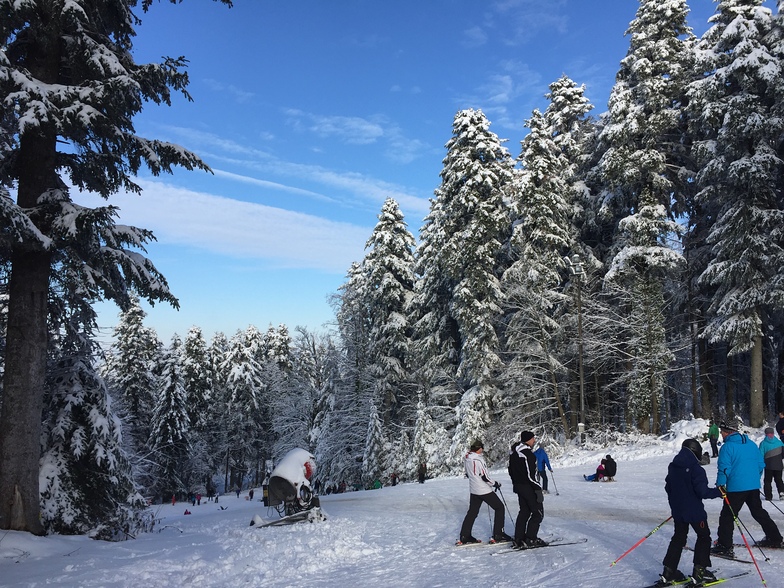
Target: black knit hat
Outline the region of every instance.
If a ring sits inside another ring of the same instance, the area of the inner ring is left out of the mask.
[[[726,431],[737,432],[738,430],[737,428],[729,424],[724,421],[722,421],[719,426],[719,428]]]
[[[523,431],[521,434],[521,442],[526,443],[535,437],[534,433],[530,431]]]
[[[480,449],[484,448],[482,441],[477,439],[473,441],[470,447],[470,451],[475,452]]]

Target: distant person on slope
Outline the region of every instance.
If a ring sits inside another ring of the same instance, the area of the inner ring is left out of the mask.
[[[711,419],[708,432],[708,436],[710,443],[712,451],[711,457],[714,458],[718,457],[718,440],[720,433],[718,425]]]
[[[664,568],[661,577],[661,586],[685,580],[685,576],[678,568],[682,550],[686,546],[689,527],[693,528],[697,536],[694,548],[692,579],[697,586],[702,582],[715,581],[715,575],[708,568],[711,564],[710,556],[711,540],[703,499],[719,498],[721,494],[718,488],[709,488],[706,473],[700,462],[703,453],[701,444],[695,439],[686,439],[682,444],[681,450],[669,465],[665,482],[665,486],[674,524],[674,533],[663,561]]]
[[[602,481],[604,477],[605,473],[605,467],[606,459],[603,458],[597,468],[595,473],[591,475],[584,475],[584,480],[592,482],[597,481]]]
[[[500,482],[494,481],[489,478],[483,455],[483,443],[477,439],[472,444],[464,459],[465,472],[469,480],[470,499],[469,508],[461,527],[459,544],[481,543],[481,541],[473,537],[472,532],[473,525],[483,503],[487,503],[494,511],[493,533],[491,542],[499,542],[512,541],[511,537],[504,532],[504,525],[505,509],[503,503],[493,491],[501,487]]]
[[[542,489],[536,479],[537,471],[537,460],[532,450],[535,440],[534,432],[524,430],[521,434],[521,440],[513,445],[510,453],[508,470],[513,486],[513,491],[518,495],[519,513],[516,521],[514,543],[514,549],[525,549],[545,546],[548,544],[538,537],[538,531],[544,515],[544,498]]]
[[[612,482],[614,481],[614,478],[617,472],[617,464],[609,454],[605,456],[604,464],[605,468],[604,473],[605,481]]]
[[[762,506],[760,496],[760,477],[765,467],[765,462],[756,444],[733,427],[725,423],[720,423],[720,430],[723,440],[717,463],[717,486],[724,493],[725,502],[720,514],[717,541],[712,550],[716,554],[734,556],[733,541],[734,521],[743,505],[747,505],[751,515],[760,525],[765,533],[765,537],[757,543],[761,547],[779,547],[782,543],[782,535],[768,513]]]
[[[780,439],[775,436],[775,432],[773,428],[769,427],[765,429],[765,436],[760,445],[760,451],[763,457],[765,464],[763,489],[766,501],[772,501],[772,483],[775,479],[778,494],[780,500],[784,500],[784,483],[782,480],[782,470],[784,470],[784,444]]]
[[[775,427],[776,431],[783,443],[784,441],[784,411],[779,411],[778,415],[779,417]]]
[[[549,494],[548,487],[548,479],[546,470],[553,471],[550,464],[548,455],[543,447],[539,447],[534,453],[537,460],[537,469],[539,478],[541,482],[542,490],[544,494]]]

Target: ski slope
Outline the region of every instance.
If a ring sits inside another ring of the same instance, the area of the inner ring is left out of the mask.
[[[667,466],[691,427],[697,433],[707,429],[700,420],[683,426],[676,438],[642,447],[610,447],[595,451],[574,450],[553,462],[557,495],[551,477],[550,494],[546,496],[541,537],[589,538],[584,544],[502,554],[509,547],[454,547],[458,531],[468,505],[468,480],[456,477],[321,497],[328,521],[259,529],[247,526],[256,513],[268,519],[267,509],[257,500],[252,502],[232,494],[220,498],[221,511],[215,503],[165,505],[154,508],[162,520],[158,531],[121,543],[98,542],[82,537],[35,537],[19,532],[0,532],[0,586],[27,587],[54,586],[122,586],[147,588],[181,586],[346,587],[350,586],[451,587],[642,587],[655,581],[673,529],[670,522],[611,568],[610,564],[670,515],[663,486]],[[751,574],[724,584],[738,588],[764,585],[754,566],[714,558],[713,569],[729,575],[749,569]],[[770,551],[768,563],[754,550],[768,588],[784,587],[784,551]],[[615,483],[587,483],[582,474],[591,473],[604,453],[611,453],[619,465]],[[508,506],[507,531],[511,531],[518,508],[505,467],[493,471]],[[474,535],[486,541],[492,529],[489,514],[484,507],[474,527]],[[705,501],[714,539],[721,505],[720,500]],[[784,530],[784,501],[766,505],[775,522]],[[739,515],[753,537],[761,540],[762,531],[744,508]],[[690,573],[692,553],[684,550],[680,570]],[[710,483],[715,482],[715,461],[706,467]],[[735,542],[742,541],[736,529]],[[194,514],[184,515],[186,507]]]

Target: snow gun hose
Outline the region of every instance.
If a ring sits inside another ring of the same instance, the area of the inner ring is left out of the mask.
[[[720,488],[721,493],[727,507],[732,515],[734,522],[740,533],[757,571],[761,579],[763,585],[768,586],[763,576],[744,533],[741,527],[746,528],[734,511],[731,506],[727,495],[722,486]],[[759,549],[766,561],[770,561],[769,560],[761,549]],[[751,536],[750,532],[748,536]],[[748,529],[746,529],[747,533]]]
[[[641,544],[648,538],[651,536],[672,519],[672,515],[663,521],[646,535],[638,541],[629,549],[614,561],[610,565],[610,567],[615,566],[621,559],[627,555]]]

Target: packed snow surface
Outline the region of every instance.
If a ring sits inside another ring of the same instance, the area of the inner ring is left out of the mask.
[[[328,521],[258,529],[248,525],[254,515],[273,518],[261,502],[233,494],[222,496],[218,504],[203,501],[199,507],[186,503],[151,507],[161,520],[155,532],[119,543],[98,542],[84,537],[35,537],[21,532],[0,532],[0,586],[28,587],[49,586],[207,587],[244,586],[285,587],[289,586],[512,587],[640,587],[655,582],[673,530],[669,522],[615,565],[611,564],[670,515],[663,483],[668,465],[687,435],[707,432],[707,422],[699,420],[678,424],[670,438],[643,444],[572,450],[551,459],[554,471],[545,501],[545,517],[540,537],[589,538],[587,543],[513,553],[507,546],[455,547],[458,531],[468,505],[468,481],[462,477],[436,479],[373,490],[321,496],[321,503]],[[753,552],[769,588],[784,588],[784,551],[767,551],[768,562],[756,548]],[[726,575],[748,570],[750,574],[727,583],[727,588],[763,586],[755,566],[714,558],[712,568]],[[619,462],[615,483],[589,483],[582,480],[608,452]],[[501,464],[490,473],[503,484],[501,491],[508,507],[506,531],[511,532],[518,508],[505,467]],[[474,526],[474,535],[486,541],[491,531],[490,517],[484,506]],[[744,507],[739,516],[753,538],[762,539],[762,531]],[[775,522],[784,530],[784,502],[764,503]],[[705,501],[714,539],[721,501]],[[692,553],[684,550],[680,570],[690,573]],[[714,459],[706,468],[711,485],[715,481],[716,467]],[[762,431],[752,431],[752,440],[761,441]],[[736,548],[736,553],[750,559],[744,548]],[[736,529],[735,542],[742,541]]]

